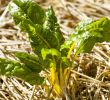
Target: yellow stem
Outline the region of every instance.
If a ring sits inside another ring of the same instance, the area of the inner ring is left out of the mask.
[[[55,91],[57,94],[57,95],[61,95],[61,90],[59,84],[58,75],[56,71],[56,66],[52,66],[50,69],[51,77],[51,84],[53,87],[52,93],[53,92]]]
[[[73,42],[70,48],[68,53],[67,58],[70,58],[71,53],[73,49],[75,46],[75,42]]]

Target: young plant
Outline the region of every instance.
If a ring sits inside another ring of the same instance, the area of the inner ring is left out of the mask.
[[[67,59],[65,50],[60,51],[61,46],[64,42],[65,41],[62,34],[60,30],[60,28],[57,22],[57,19],[53,10],[52,7],[49,7],[47,11],[46,11],[39,6],[39,5],[35,3],[30,0],[13,0],[9,5],[9,10],[15,22],[21,29],[23,31],[27,32],[29,36],[31,46],[32,46],[33,51],[35,54],[36,55],[27,54],[29,53],[20,52],[16,52],[15,54],[18,59],[19,57],[19,63],[22,63],[23,65],[24,66],[34,74],[36,75],[37,74],[36,82],[34,78],[34,80],[30,78],[29,80],[25,79],[25,77],[17,76],[18,77],[19,77],[26,81],[31,80],[31,82],[29,83],[36,84],[37,84],[42,81],[39,75],[39,74],[42,70],[49,69],[50,71],[50,76],[47,77],[48,80],[52,87],[50,90],[50,93],[54,91],[56,95],[63,96],[63,92],[65,87],[64,85],[66,81],[64,78],[64,69],[71,65],[70,61]],[[66,76],[67,72],[65,72],[65,77],[68,77]],[[23,76],[27,76],[27,72],[26,74]],[[31,76],[35,78],[33,75]],[[30,76],[29,73],[28,75]],[[16,76],[15,74],[14,76]],[[19,73],[20,75],[20,72]]]
[[[79,53],[84,52],[90,52],[95,44],[96,42],[110,41],[110,29],[109,31],[110,25],[110,20],[107,18],[101,18],[100,20],[96,20],[88,19],[83,21],[79,23],[75,30],[69,38],[68,41],[64,39],[59,26],[53,10],[50,6],[47,11],[46,11],[39,6],[39,5],[35,3],[30,0],[12,0],[12,1],[9,5],[9,10],[15,22],[21,29],[23,31],[27,32],[29,36],[30,42],[32,49],[35,54],[30,54],[22,52],[14,52],[15,56],[20,60],[14,61],[7,59],[0,59],[0,74],[2,75],[11,76],[15,76],[24,80],[32,84],[40,84],[46,79],[42,77],[41,78],[39,74],[42,70],[49,69],[50,71],[50,76],[45,77],[49,82],[52,88],[50,89],[48,97],[50,96],[50,93],[59,97],[66,97],[67,99],[66,87],[68,83],[70,71],[72,66],[72,61],[70,61],[70,56],[72,51],[74,50],[75,54],[73,58],[74,59]]]

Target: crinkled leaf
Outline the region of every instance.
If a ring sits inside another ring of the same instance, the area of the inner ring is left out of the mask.
[[[42,48],[53,48],[60,49],[60,45],[64,42],[64,39],[59,28],[59,25],[57,24],[57,20],[56,18],[53,10],[51,6],[47,11],[46,13],[39,5],[38,5],[30,0],[13,0],[11,4],[10,2],[9,9],[9,10],[15,21],[15,23],[19,25],[23,31],[26,31],[29,35],[30,40],[31,44],[32,47],[34,52],[38,54],[38,56],[42,57],[40,53]]]
[[[60,45],[64,42],[64,39],[60,30],[59,26],[57,22],[57,19],[53,10],[52,7],[49,7],[46,13],[46,19],[43,26],[44,30],[44,37],[50,45],[52,49],[53,48],[60,49]]]
[[[12,0],[12,2],[9,6],[9,9],[12,15],[17,15],[15,14],[20,15],[22,16],[20,17],[23,17],[27,19],[29,19],[33,22],[31,23],[37,24],[41,24],[41,26],[44,22],[45,18],[45,13],[43,9],[36,3],[32,2],[32,0]],[[20,22],[15,19],[17,18],[13,18],[18,22],[17,24]]]
[[[15,23],[19,25],[22,30],[27,32],[29,36],[32,47],[36,54],[37,53],[39,56],[40,54],[40,52],[43,47],[47,48],[48,46],[47,42],[44,39],[41,35],[43,32],[42,25],[44,21],[45,17],[45,15],[44,11],[40,6],[35,3],[34,3],[30,0],[14,0],[12,1],[14,2],[10,3],[9,8],[9,10],[15,21]],[[32,18],[34,16],[37,18]],[[33,8],[32,6],[34,6],[34,10]]]
[[[32,84],[41,84],[42,81],[43,83],[43,78],[40,77],[39,74],[32,71],[23,64],[20,63],[20,62],[7,59],[0,58],[0,74],[3,75],[10,76],[14,76],[22,79]]]
[[[62,49],[68,48],[69,49],[71,48],[72,44],[72,43],[76,42],[75,43],[77,47],[76,48],[76,55],[82,52],[90,52],[95,44],[95,43],[99,42],[110,41],[110,20],[107,18],[102,18],[99,20],[94,20],[94,21],[89,19],[85,21],[80,22],[73,33],[67,41],[62,45]]]

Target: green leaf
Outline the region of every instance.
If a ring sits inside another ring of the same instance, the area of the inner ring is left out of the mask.
[[[43,26],[44,30],[44,34],[43,34],[45,39],[46,39],[52,49],[53,48],[60,49],[61,44],[64,42],[64,39],[62,34],[60,30],[60,28],[57,22],[57,17],[56,19],[55,14],[52,7],[50,6],[47,11],[46,14],[46,19]]]
[[[31,23],[37,24],[41,24],[41,26],[44,22],[45,18],[45,13],[43,9],[36,3],[32,2],[32,0],[11,0],[13,1],[9,6],[9,10],[12,15],[17,15],[15,14],[20,15],[22,16],[20,17],[23,17],[27,19],[29,19],[33,22]],[[17,19],[15,18],[14,18],[15,20]],[[18,22],[19,24],[19,21]]]
[[[76,55],[82,52],[90,52],[95,44],[95,43],[100,42],[105,42],[103,41],[109,42],[110,40],[110,20],[107,18],[101,18],[100,20],[96,20],[88,19],[86,21],[84,20],[78,24],[78,25],[73,33],[65,43],[63,44],[61,49],[70,49],[72,45],[72,43],[75,43],[76,45],[76,52],[75,56]]]
[[[0,75],[13,76],[20,78],[32,84],[41,84],[42,81],[43,83],[43,78],[40,77],[39,74],[34,72],[29,69],[23,64],[20,63],[20,62],[7,59],[0,58]]]
[[[45,17],[45,13],[43,9],[38,5],[35,3],[34,3],[30,0],[14,0],[12,1],[14,2],[10,3],[9,8],[9,10],[11,14],[12,15],[14,20],[17,25],[19,25],[22,30],[27,32],[29,36],[31,44],[32,47],[35,52],[36,53],[40,56],[41,49],[44,47],[47,48],[49,46],[45,39],[40,35],[43,33],[43,29],[42,27]]]
[[[63,70],[68,67],[72,67],[72,62],[66,57],[62,57],[60,62],[62,62],[62,66]]]
[[[46,13],[39,5],[38,5],[30,0],[13,0],[13,1],[9,6],[9,10],[14,19],[16,24],[19,25],[22,30],[27,32],[29,35],[30,40],[31,44],[32,47],[34,52],[37,53],[41,58],[41,49],[44,48],[53,48],[60,49],[60,45],[64,42],[64,39],[59,28],[59,26],[57,22],[57,20],[55,16],[55,14],[51,6],[47,11]]]
[[[35,54],[30,54],[23,52],[17,52],[15,53],[16,57],[18,57],[23,64],[33,72],[39,73],[40,72],[43,70],[45,69],[43,68],[45,68],[43,64],[38,57],[39,56],[33,55]]]
[[[53,48],[51,49],[47,49],[43,48],[41,51],[42,56],[45,61],[47,55],[56,56],[59,58],[61,57],[61,55],[59,51]]]

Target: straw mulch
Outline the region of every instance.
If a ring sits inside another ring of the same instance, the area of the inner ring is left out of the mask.
[[[110,43],[103,42],[105,43],[100,43],[96,44],[91,53],[80,54],[74,63],[75,70],[71,70],[71,73],[68,86],[67,87],[67,94],[69,98],[68,100],[110,100]],[[34,0],[38,3],[43,7],[46,8],[50,5],[52,5],[54,9],[59,23],[61,28],[62,33],[63,33],[65,38],[69,38],[68,37],[74,29],[76,25],[79,21],[89,17],[97,19],[104,16],[110,17],[110,1],[108,0]],[[30,52],[31,50],[30,44],[29,44],[28,40],[28,36],[24,33],[16,26],[15,25],[12,19],[12,18],[7,10],[7,6],[10,1],[11,0],[0,0],[0,57],[4,57],[8,58],[13,59],[12,52],[15,51],[26,51]],[[37,86],[33,86],[28,83],[12,77],[10,78],[4,77],[6,76],[1,76],[0,83],[0,100],[46,100],[47,94],[46,94],[44,89],[40,86],[36,87]],[[58,98],[54,97],[53,96],[53,100],[63,100]]]

